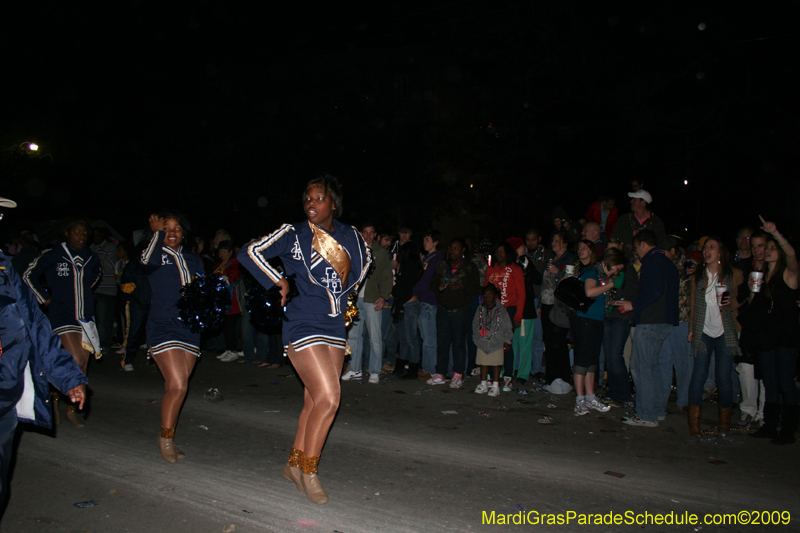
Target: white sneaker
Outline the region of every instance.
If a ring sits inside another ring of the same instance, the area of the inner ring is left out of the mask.
[[[502,390],[505,392],[509,392],[512,390],[513,384],[513,379],[510,377],[505,377],[503,380],[503,386]]]
[[[341,381],[357,381],[362,379],[362,371],[357,372],[350,370],[346,371],[341,377]]]
[[[216,358],[221,360],[222,359],[226,357],[230,354],[230,351],[227,350],[222,353],[216,356]]]
[[[480,375],[480,367],[475,367],[472,371],[470,375],[473,377],[476,377]]]
[[[234,352],[228,351],[225,356],[219,360],[222,362],[232,362],[238,359],[238,355]]]
[[[462,387],[463,383],[462,375],[458,373],[454,373],[450,383],[449,387],[453,389],[459,389]]]
[[[647,427],[651,428],[658,427],[658,422],[645,420],[635,416],[629,417],[623,417],[621,422],[627,425],[643,427]]]
[[[236,352],[238,357],[243,357],[244,355],[243,351],[238,351]]]
[[[598,399],[596,398],[590,401],[586,400],[585,402],[588,408],[604,413],[609,411],[611,408],[610,406],[603,403]]]
[[[479,385],[476,387],[475,392],[477,394],[483,394],[487,393],[489,389],[487,383],[487,381],[481,381]]]
[[[380,380],[380,375],[378,374],[370,374],[369,380],[369,383],[374,384],[378,384]]]
[[[574,411],[575,416],[581,416],[589,414],[590,410],[588,404],[585,400],[576,400]]]
[[[128,363],[126,364],[124,364],[123,367],[126,372],[133,372],[134,370],[134,368],[132,364]]]
[[[489,397],[494,397],[499,396],[500,392],[500,386],[498,381],[493,381],[489,391],[488,394]]]
[[[426,382],[427,385],[438,385],[446,383],[446,380],[444,375],[440,374],[436,373],[438,374],[435,374],[429,379]]]

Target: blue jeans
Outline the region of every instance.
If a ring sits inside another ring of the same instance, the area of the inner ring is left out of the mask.
[[[629,374],[623,355],[625,345],[631,330],[631,322],[621,318],[607,318],[604,322],[603,346],[605,355],[605,361],[608,374],[608,397],[621,404],[630,401],[632,397]]]
[[[242,343],[243,345],[243,357],[245,362],[254,362],[252,361],[266,362],[269,349],[269,335],[258,332],[252,325],[249,311],[244,310],[241,314]]]
[[[413,313],[417,316],[417,323],[422,339],[422,369],[429,374],[435,374],[435,368],[437,360],[437,347],[436,316],[437,306],[422,302],[416,301],[405,305],[406,313],[411,308]],[[411,317],[407,316],[406,320]]]
[[[437,356],[436,373],[446,375],[448,370],[450,355],[452,346],[452,368],[454,373],[464,374],[467,360],[466,343],[466,333],[470,328],[470,307],[449,311],[439,306],[437,312],[436,328],[437,332]]]
[[[416,301],[405,304],[403,310],[403,317],[401,321],[401,355],[405,354],[404,358],[408,360],[410,364],[420,364],[420,342],[418,330],[419,315],[420,309],[419,302]]]
[[[531,374],[533,375],[544,372],[544,368],[542,365],[544,350],[542,324],[541,318],[534,318],[533,340]],[[539,299],[535,299],[535,306],[539,308]]]
[[[386,357],[388,361],[393,362],[398,357],[403,358],[399,356],[400,341],[400,324],[393,321],[392,308],[384,308],[382,311],[382,328]]]
[[[676,404],[680,409],[689,404],[689,388],[695,362],[691,354],[691,345],[688,341],[689,323],[683,322],[673,328],[662,347],[662,357],[666,357],[671,363],[670,367],[666,368],[663,377],[668,396],[671,388],[674,368],[677,385],[677,391]]]
[[[769,351],[759,352],[759,362],[765,389],[765,402],[779,404],[782,393],[785,405],[798,405],[798,393],[794,379],[796,372],[797,348],[788,348],[782,347]]]
[[[363,312],[366,306],[364,302],[363,298],[357,298],[356,304],[359,310],[357,318],[353,322],[348,332],[348,337],[347,341],[351,351],[349,370],[355,372],[362,372],[364,343],[363,341],[365,329],[365,320]]]
[[[100,294],[94,294],[95,302],[95,313],[99,339],[101,346],[104,350],[110,348],[113,329],[115,310],[116,295]]]
[[[480,296],[474,295],[471,302],[469,314],[470,320],[469,326],[466,332],[466,337],[465,341],[467,349],[467,361],[466,374],[468,377],[476,366],[477,347],[473,340],[473,334],[471,326],[472,321],[480,304]]]
[[[382,324],[383,318],[383,309],[376,311],[374,302],[370,303],[364,301],[364,307],[360,307],[360,313],[365,323],[365,327],[369,338],[370,346],[369,362],[368,365],[370,374],[380,374],[383,364],[383,360],[384,346]]]
[[[665,415],[669,390],[664,387],[663,376],[667,369],[671,370],[671,363],[669,358],[662,356],[662,347],[673,326],[669,324],[638,324],[634,332],[631,365],[631,372],[636,388],[636,415],[646,421],[657,421],[659,417]]]
[[[691,381],[689,389],[689,404],[699,407],[702,403],[703,387],[708,375],[710,362],[713,354],[715,363],[715,374],[719,397],[719,407],[724,408],[731,408],[733,401],[732,374],[733,368],[733,358],[725,345],[724,334],[716,338],[712,338],[702,333],[702,341],[706,349],[705,353],[698,353],[695,358]]]
[[[504,377],[513,378],[514,373],[515,351],[512,344],[512,348],[508,350],[504,351]],[[514,319],[516,312],[516,306],[510,306],[505,308],[508,314],[512,327],[512,331],[515,331],[514,325]]]

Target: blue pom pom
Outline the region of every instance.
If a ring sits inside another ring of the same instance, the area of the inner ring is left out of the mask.
[[[181,299],[177,304],[180,320],[194,332],[212,331],[220,328],[231,304],[231,290],[219,276],[207,276],[198,272],[192,282],[181,289],[182,295]]]

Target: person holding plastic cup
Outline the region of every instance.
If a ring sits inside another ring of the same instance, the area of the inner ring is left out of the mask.
[[[734,356],[740,353],[737,335],[737,325],[733,311],[738,307],[736,292],[743,279],[741,271],[732,267],[729,254],[722,240],[714,237],[709,237],[703,247],[703,265],[696,271],[692,284],[691,296],[690,331],[688,337],[695,361],[689,388],[689,429],[692,436],[701,437],[700,423],[703,387],[708,375],[712,354],[715,359],[715,374],[719,395],[719,430],[724,432],[730,428],[733,395],[732,372]]]
[[[794,434],[798,428],[798,393],[795,383],[797,350],[800,345],[800,329],[798,325],[800,314],[797,304],[798,275],[799,269],[795,250],[786,238],[779,233],[774,222],[769,222],[761,218],[763,224],[761,229],[768,234],[765,251],[766,272],[765,281],[759,292],[752,291],[757,287],[751,282],[750,308],[748,314],[758,330],[756,345],[758,353],[758,362],[765,388],[764,425],[752,436],[772,439],[773,444],[789,444],[795,442]]]

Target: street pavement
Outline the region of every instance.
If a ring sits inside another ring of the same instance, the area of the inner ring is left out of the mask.
[[[280,474],[291,446],[302,399],[302,386],[287,368],[269,370],[233,363],[221,363],[206,351],[195,370],[174,440],[188,456],[174,465],[162,460],[157,444],[163,379],[141,356],[131,374],[123,371],[114,355],[90,364],[90,404],[84,429],[73,428],[65,421],[53,432],[21,431],[9,505],[0,527],[5,532],[130,532],[245,533],[261,531],[327,533],[521,531],[800,531],[800,506],[797,499],[798,445],[778,446],[734,432],[725,438],[691,439],[684,415],[671,403],[668,418],[656,428],[627,427],[620,422],[624,409],[574,417],[574,394],[552,396],[528,382],[529,397],[510,392],[495,398],[474,394],[475,378],[469,379],[461,391],[383,375],[381,384],[343,382],[342,403],[320,461],[320,478],[330,497],[328,505],[314,505]],[[792,515],[787,525],[654,525],[654,514],[678,517],[744,511],[786,511]],[[534,520],[543,514],[576,513],[564,525],[488,525],[485,520]],[[620,520],[651,520],[647,524],[579,525],[579,514],[609,515],[616,512]],[[704,425],[716,424],[716,405],[704,405]],[[224,398],[218,402],[203,400],[205,391],[217,387]],[[93,507],[77,508],[76,502],[97,501]],[[551,416],[551,425],[537,422]]]

